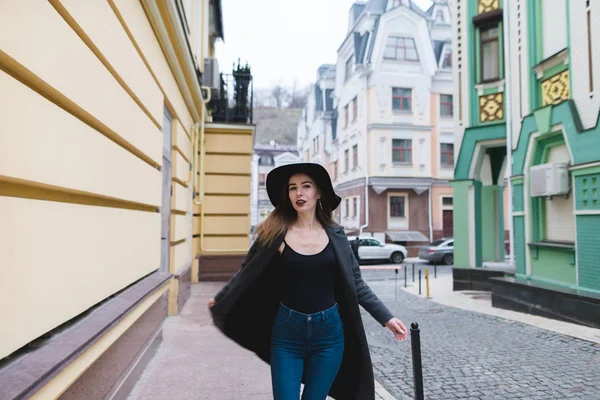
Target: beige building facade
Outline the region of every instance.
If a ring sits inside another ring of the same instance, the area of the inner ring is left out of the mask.
[[[223,95],[205,72],[205,65],[214,65],[214,42],[224,36],[220,0],[161,1],[113,0],[100,1],[54,0],[46,1],[0,1],[0,209],[0,398],[123,398],[161,340],[161,325],[166,316],[177,314],[187,299],[192,282],[229,275],[248,249],[250,220],[250,168],[254,129],[250,120],[232,122],[211,117],[214,101]]]

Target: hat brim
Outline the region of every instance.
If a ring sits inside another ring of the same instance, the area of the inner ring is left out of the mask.
[[[290,177],[295,174],[304,173],[313,178],[319,188],[327,197],[331,198],[332,211],[336,209],[341,202],[341,199],[335,192],[328,172],[322,165],[314,163],[295,163],[278,167],[269,172],[266,179],[266,186],[269,199],[275,208],[282,197],[283,189],[287,185]]]

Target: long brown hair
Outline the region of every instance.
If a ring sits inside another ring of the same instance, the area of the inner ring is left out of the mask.
[[[284,234],[287,230],[297,219],[297,212],[290,201],[287,181],[280,194],[280,198],[275,208],[257,228],[257,239],[261,245],[269,247],[279,235]],[[321,195],[321,206],[317,203],[316,210],[316,218],[323,227],[336,225],[332,217],[332,212],[333,198],[321,191],[315,179],[311,176],[317,190]]]

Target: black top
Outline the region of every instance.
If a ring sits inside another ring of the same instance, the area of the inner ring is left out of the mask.
[[[286,243],[282,255],[282,265],[285,270],[286,282],[286,288],[282,303],[287,307],[302,313],[309,314],[328,309],[335,305],[335,298],[334,294],[337,260],[330,242],[321,252],[313,255],[303,255],[296,252]]]

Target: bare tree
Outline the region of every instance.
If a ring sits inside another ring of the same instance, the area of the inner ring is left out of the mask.
[[[312,88],[312,85],[308,85],[302,88],[298,87],[298,82],[299,81],[295,80],[292,86],[290,93],[290,99],[288,107],[291,108],[303,108],[306,106],[307,100]]]
[[[270,107],[272,104],[271,94],[271,90],[267,88],[262,88],[264,89],[255,89],[254,94],[254,106],[257,107]]]
[[[286,88],[282,85],[278,83],[272,87],[271,94],[277,108],[283,108],[284,104],[287,99],[289,95],[289,94]]]

